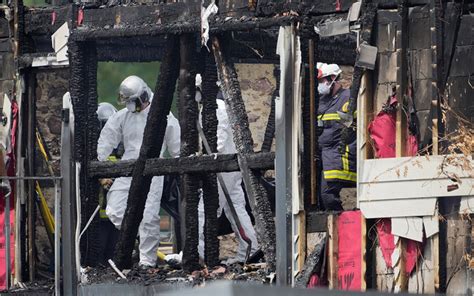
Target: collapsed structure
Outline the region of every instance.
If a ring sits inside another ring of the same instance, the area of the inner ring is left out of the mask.
[[[38,84],[40,75],[68,76],[69,84],[49,98],[58,101],[67,90],[71,93],[71,107],[66,100],[62,108],[61,165],[53,179],[58,186],[55,211],[56,292],[77,293],[79,266],[97,265],[98,217],[89,222],[98,205],[98,177],[133,176],[128,203],[114,260],[120,270],[132,267],[132,253],[152,176],[180,173],[182,177],[181,232],[184,270],[190,272],[201,269],[197,252],[199,186],[202,182],[206,216],[205,239],[205,263],[209,268],[218,265],[219,250],[215,212],[218,206],[216,173],[241,170],[254,216],[259,242],[264,253],[268,273],[275,272],[279,284],[302,286],[326,277],[330,288],[394,291],[464,293],[472,288],[471,209],[469,205],[473,182],[472,139],[473,94],[474,2],[415,0],[389,1],[224,1],[143,3],[87,2],[76,4],[58,3],[46,8],[27,8],[18,0],[0,7],[1,94],[6,122],[3,129],[11,132],[10,161],[15,167],[11,175],[19,178],[5,211],[15,207],[12,224],[12,244],[4,263],[14,256],[14,282],[34,281],[36,277],[35,217],[36,177],[40,171],[35,163],[37,126]],[[340,120],[351,129],[357,121],[358,146],[357,211],[326,213],[318,209],[317,137],[314,128],[318,99],[315,71],[316,62],[336,63],[353,67],[350,105]],[[97,116],[97,65],[99,61],[129,62],[162,61],[139,157],[136,161],[96,162],[96,149],[99,130]],[[256,152],[234,62],[275,64],[277,85],[261,151]],[[216,150],[216,80],[220,80],[238,152],[232,155],[195,155],[199,150],[194,81],[195,73],[203,73],[203,128],[212,150]],[[370,125],[389,97],[396,97],[398,104],[394,121],[391,158],[382,159]],[[175,159],[159,159],[167,119],[177,84],[182,157]],[[275,169],[276,187],[275,208],[272,212],[272,198],[260,181],[266,170]],[[417,138],[417,157],[406,149],[411,134]],[[11,285],[8,263],[4,287]],[[219,12],[206,14],[217,5]],[[273,137],[277,152],[271,152]],[[349,246],[346,241],[351,235],[355,235]],[[416,125],[409,135],[408,125]]]

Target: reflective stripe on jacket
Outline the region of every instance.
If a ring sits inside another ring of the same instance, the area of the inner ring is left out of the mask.
[[[347,89],[342,89],[333,97],[329,95],[321,96],[318,111],[318,125],[323,128],[318,140],[321,155],[324,179],[329,180],[338,180],[356,182],[356,133],[352,132],[349,141],[342,151],[340,150],[341,140],[341,134],[344,127],[340,121],[340,117],[337,111],[347,111],[348,102],[351,92]]]

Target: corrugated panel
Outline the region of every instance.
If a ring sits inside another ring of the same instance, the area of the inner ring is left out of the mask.
[[[450,165],[449,157],[441,156],[431,156],[429,157],[411,157],[368,160],[362,161],[359,176],[359,194],[358,198],[359,206],[366,218],[389,217],[429,216],[434,214],[437,196],[468,196],[473,194],[474,180],[470,171],[456,165]],[[456,156],[455,160],[459,162],[467,159],[462,156]],[[457,189],[448,192],[448,186],[457,185]],[[470,156],[467,161],[474,168],[474,162]],[[451,178],[461,179],[461,183],[454,182]]]

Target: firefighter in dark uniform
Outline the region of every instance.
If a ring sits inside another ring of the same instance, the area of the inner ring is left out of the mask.
[[[341,135],[344,127],[340,120],[339,112],[347,112],[350,93],[349,89],[344,89],[339,82],[340,75],[342,71],[338,65],[332,64],[318,63],[318,91],[320,95],[318,113],[318,138],[320,157],[322,163],[321,186],[321,205],[324,210],[335,211],[343,211],[342,203],[340,199],[340,192],[342,188],[350,187],[354,187],[356,183],[356,134],[354,129],[350,133],[349,140],[341,144]]]

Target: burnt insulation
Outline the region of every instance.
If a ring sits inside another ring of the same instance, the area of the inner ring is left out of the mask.
[[[198,108],[195,98],[195,79],[197,62],[196,59],[197,54],[195,50],[195,37],[191,34],[184,34],[180,36],[180,61],[181,61],[178,85],[179,100],[178,104],[179,108],[179,121],[181,128],[181,144],[180,157],[186,157],[198,152],[199,141],[197,132]],[[200,196],[199,189],[199,176],[192,174],[184,174],[182,185],[183,198],[185,203],[185,237],[183,255],[183,270],[190,272],[200,269],[198,249],[199,232],[198,211],[198,205]]]
[[[177,49],[177,36],[167,36],[167,40],[164,50],[163,60],[160,69],[160,73],[156,83],[155,90],[144,132],[143,140],[139,156],[136,162],[132,175],[132,180],[126,209],[115,253],[115,262],[120,269],[129,268],[132,266],[132,262],[131,257],[138,231],[138,229],[143,217],[143,213],[152,178],[152,176],[144,176],[143,173],[145,167],[145,163],[148,158],[159,158],[167,125],[167,117],[170,111],[172,103],[176,80],[179,72],[179,57]]]
[[[89,42],[81,43],[71,42],[69,45],[69,53],[71,69],[70,82],[70,91],[75,114],[74,155],[74,160],[82,165],[79,178],[81,199],[81,210],[82,228],[92,215],[98,203],[98,183],[96,179],[92,178],[87,174],[89,163],[97,158],[97,141],[99,133],[99,125],[96,112],[97,108],[97,54],[94,42]],[[82,238],[80,247],[81,253],[82,264],[89,266],[95,266],[99,257],[99,217],[96,216]]]
[[[253,153],[253,141],[249,125],[248,117],[242,97],[236,71],[233,63],[226,57],[225,48],[221,48],[221,43],[218,37],[212,36],[212,46],[215,59],[226,105],[226,109],[232,127],[234,140],[238,154],[244,157],[249,154]],[[272,213],[266,190],[262,186],[259,180],[259,172],[249,170],[249,175],[245,176],[247,168],[240,168],[245,178],[248,178],[249,184],[246,184],[246,189],[250,196],[254,197],[253,204],[251,201],[252,210],[256,220],[256,231],[259,239],[259,243],[265,255],[268,268],[272,272],[275,268],[275,227]]]
[[[204,227],[205,241],[204,259],[208,267],[215,267],[219,262],[219,242],[217,238],[218,233],[217,212],[219,205],[219,200],[217,178],[215,173],[204,175],[202,182],[205,216],[205,223]],[[204,133],[212,152],[217,153],[217,125],[218,123],[216,113],[217,105],[216,100],[218,89],[216,84],[217,78],[217,70],[212,55],[206,53],[205,58],[205,69],[203,74],[202,91],[202,101],[203,105],[202,112],[202,125]]]

